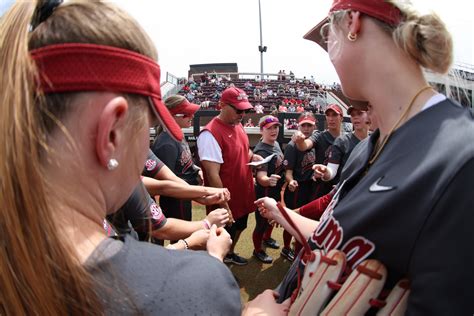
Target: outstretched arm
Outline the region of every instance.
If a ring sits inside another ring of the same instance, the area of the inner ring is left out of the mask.
[[[299,235],[295,230],[282,215],[277,206],[277,202],[271,198],[266,197],[259,199],[255,202],[261,215],[264,217],[275,221],[279,224],[292,235],[301,243],[305,243],[300,239]],[[297,226],[299,230],[306,239],[310,237],[317,226],[319,222],[302,216],[296,213],[292,209],[285,208],[289,216],[293,223]]]

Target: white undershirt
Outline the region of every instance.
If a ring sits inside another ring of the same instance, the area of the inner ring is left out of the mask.
[[[197,140],[198,151],[199,155],[201,161],[206,161],[215,162],[220,164],[224,163],[221,149],[217,141],[209,130],[202,131]]]
[[[446,98],[446,96],[440,93],[437,93],[434,95],[428,100],[427,101],[421,110],[422,111],[423,111],[445,100]]]

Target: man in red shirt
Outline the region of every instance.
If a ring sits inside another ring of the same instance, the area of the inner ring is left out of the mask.
[[[231,194],[231,200],[220,205],[207,207],[208,212],[217,207],[223,207],[229,210],[233,222],[226,228],[231,236],[233,244],[224,262],[240,265],[248,264],[247,260],[234,253],[234,249],[239,239],[241,233],[247,226],[248,214],[255,210],[254,201],[255,201],[254,182],[251,168],[246,164],[252,161],[262,160],[262,157],[253,154],[249,147],[249,140],[241,123],[245,114],[254,107],[249,103],[246,93],[242,90],[235,87],[229,87],[222,94],[219,104],[221,110],[220,114],[211,120],[205,127],[198,138],[197,142],[198,150],[204,176],[204,182],[206,186],[219,187],[227,187]]]

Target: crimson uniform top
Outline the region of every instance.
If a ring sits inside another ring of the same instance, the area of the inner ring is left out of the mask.
[[[223,186],[229,190],[231,194],[231,198],[228,204],[232,212],[234,220],[252,212],[255,208],[254,204],[255,198],[254,183],[251,169],[247,164],[249,161],[248,152],[249,154],[249,143],[248,138],[241,124],[233,125],[226,124],[216,117],[207,124],[203,130],[208,130],[218,143],[221,150],[224,163],[220,165],[219,175],[222,182]],[[203,168],[204,181],[205,185],[210,185],[207,177],[206,170]],[[219,206],[206,206],[208,213]]]
[[[450,100],[445,100],[420,112],[394,132],[373,165],[367,170],[368,163],[379,135],[378,130],[355,147],[344,168],[338,194],[334,198],[334,204],[325,211],[318,226],[309,241],[311,247],[325,250],[340,249],[348,256],[347,267],[353,268],[366,258],[378,259],[387,267],[388,275],[386,286],[390,288],[403,277],[409,277],[411,290],[408,300],[407,315],[470,315],[474,310],[473,271],[474,261],[472,224],[474,219],[474,119],[471,112]],[[292,287],[286,287],[295,276],[288,275],[281,289],[281,301],[291,293]]]

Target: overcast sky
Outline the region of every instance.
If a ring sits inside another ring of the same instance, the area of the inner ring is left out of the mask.
[[[158,0],[113,0],[137,18],[156,44],[159,54],[159,61],[163,71],[162,78],[167,70],[178,77],[186,76],[190,64],[229,62],[237,62],[240,72],[260,72],[260,55],[258,48],[260,41],[259,29],[258,0],[241,0],[237,1],[215,0]],[[269,48],[264,55],[264,72],[276,73],[283,68],[287,73],[291,70],[299,77],[314,75],[317,80],[328,83],[339,81],[326,53],[315,44],[303,39],[303,35],[327,14],[333,0],[261,0],[262,16],[263,44]],[[474,64],[474,20],[472,14],[474,7],[471,1],[461,0],[414,0],[413,2],[421,12],[432,10],[438,13],[446,23],[454,38],[456,62]]]
[[[126,10],[136,18],[145,29],[157,46],[163,79],[167,71],[179,77],[186,77],[190,64],[213,63],[237,63],[240,72],[260,72],[260,55],[258,48],[260,41],[259,29],[258,0],[240,0],[236,1],[220,0],[110,0]],[[315,44],[303,39],[303,35],[327,14],[333,0],[261,0],[262,14],[263,45],[268,47],[268,51],[264,54],[264,72],[276,73],[283,68],[287,73],[291,70],[299,77],[312,75],[320,82],[331,83],[338,80],[326,53]],[[454,38],[455,61],[474,65],[474,21],[472,14],[474,7],[473,2],[465,0],[412,0],[422,13],[430,9],[438,13],[446,23]],[[1,9],[13,0],[0,0]]]

